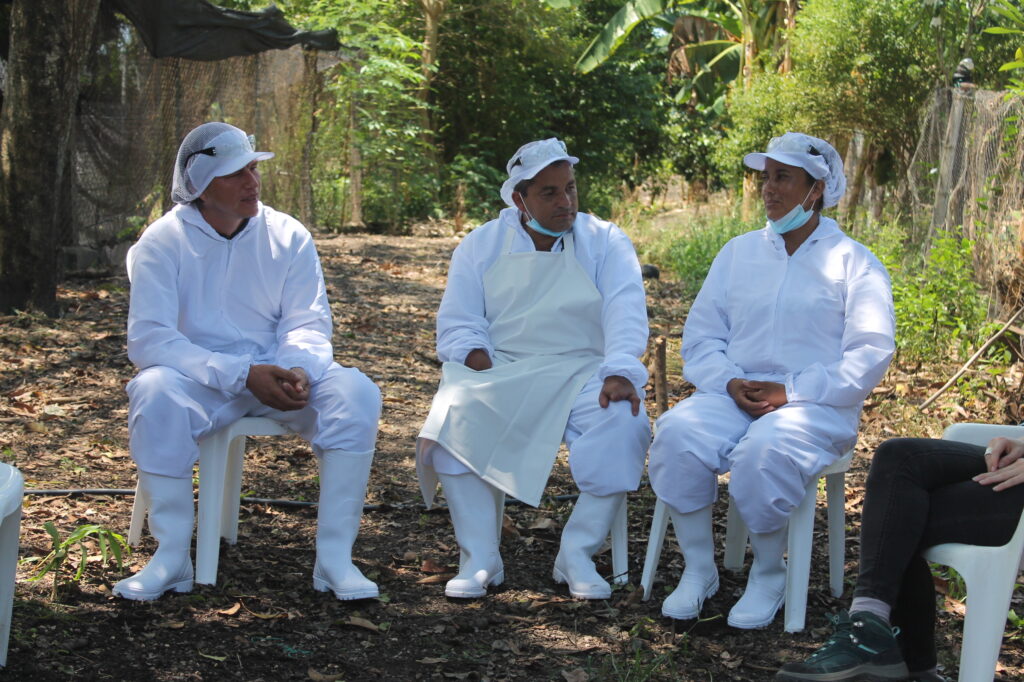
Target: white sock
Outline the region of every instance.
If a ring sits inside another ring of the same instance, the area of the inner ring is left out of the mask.
[[[877,616],[888,624],[890,622],[891,606],[882,600],[868,597],[854,597],[849,610],[850,613],[863,611]]]

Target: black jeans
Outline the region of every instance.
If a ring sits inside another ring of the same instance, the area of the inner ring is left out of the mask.
[[[892,622],[902,630],[898,638],[906,663],[911,671],[922,671],[935,666],[935,591],[929,568],[920,553],[930,546],[950,542],[997,546],[1009,541],[1019,521],[1024,503],[1024,484],[998,492],[972,481],[972,477],[984,471],[983,448],[953,441],[925,439],[894,439],[884,442],[876,451],[868,478],[861,522],[860,568],[854,595],[882,600],[893,607]]]

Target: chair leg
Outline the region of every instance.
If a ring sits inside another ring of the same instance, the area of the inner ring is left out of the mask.
[[[669,520],[669,516],[666,504],[658,498],[655,505],[652,522],[641,579],[641,586],[643,590],[643,597],[645,601],[650,599],[652,591],[653,581],[661,555]]]
[[[784,625],[786,632],[798,632],[804,630],[813,536],[814,514],[817,497],[817,476],[808,483],[804,498],[798,507],[792,512],[789,522],[787,561],[786,594]]]
[[[830,592],[833,597],[838,598],[842,596],[844,588],[845,550],[845,473],[837,473],[826,476],[826,490],[828,529],[828,539]]]
[[[0,522],[0,667],[6,665],[9,639],[18,555],[21,510],[20,506]]]
[[[739,571],[743,568],[749,532],[730,495],[727,516],[726,540],[723,561],[724,568],[731,571]]]
[[[1016,576],[1016,571],[997,578],[987,571],[979,571],[976,576],[964,571],[962,575],[966,583],[967,595],[967,607],[964,623],[959,676],[960,682],[992,679],[997,663]]]
[[[628,533],[627,498],[624,497],[612,525],[610,533],[611,537],[613,576],[612,583],[621,585],[628,584]]]
[[[225,455],[228,447],[226,432],[219,432],[200,442],[199,475],[199,495],[196,552],[196,569],[195,582],[202,584],[215,585],[219,558],[219,551],[222,508],[228,459]]]
[[[131,517],[127,540],[129,545],[136,546],[140,543],[141,539],[143,524],[145,520],[149,505],[149,501],[146,497],[141,487],[137,484],[135,492]]]
[[[219,532],[220,536],[233,546],[237,541],[239,519],[241,484],[246,442],[246,435],[238,435],[231,440],[227,454],[228,458],[224,485]]]

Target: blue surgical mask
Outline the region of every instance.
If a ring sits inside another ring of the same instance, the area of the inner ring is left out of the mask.
[[[767,222],[773,231],[781,235],[805,225],[814,216],[814,210],[803,209],[803,203],[813,190],[813,185],[803,200],[784,216],[777,220],[773,220],[767,217]]]
[[[526,225],[539,233],[556,238],[562,237],[568,230],[558,232],[549,230],[541,225],[532,215],[527,209],[526,214],[529,218]]]

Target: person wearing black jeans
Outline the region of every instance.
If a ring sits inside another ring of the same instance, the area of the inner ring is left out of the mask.
[[[930,570],[921,553],[930,546],[952,542],[999,547],[1009,541],[1019,521],[1024,503],[1024,440],[994,438],[987,448],[953,441],[903,438],[886,441],[877,449],[868,477],[861,521],[861,540],[859,573],[850,610],[831,618],[836,632],[808,660],[785,664],[776,675],[776,681],[826,680],[833,682],[856,679],[929,681],[942,679],[936,672],[934,587]]]

